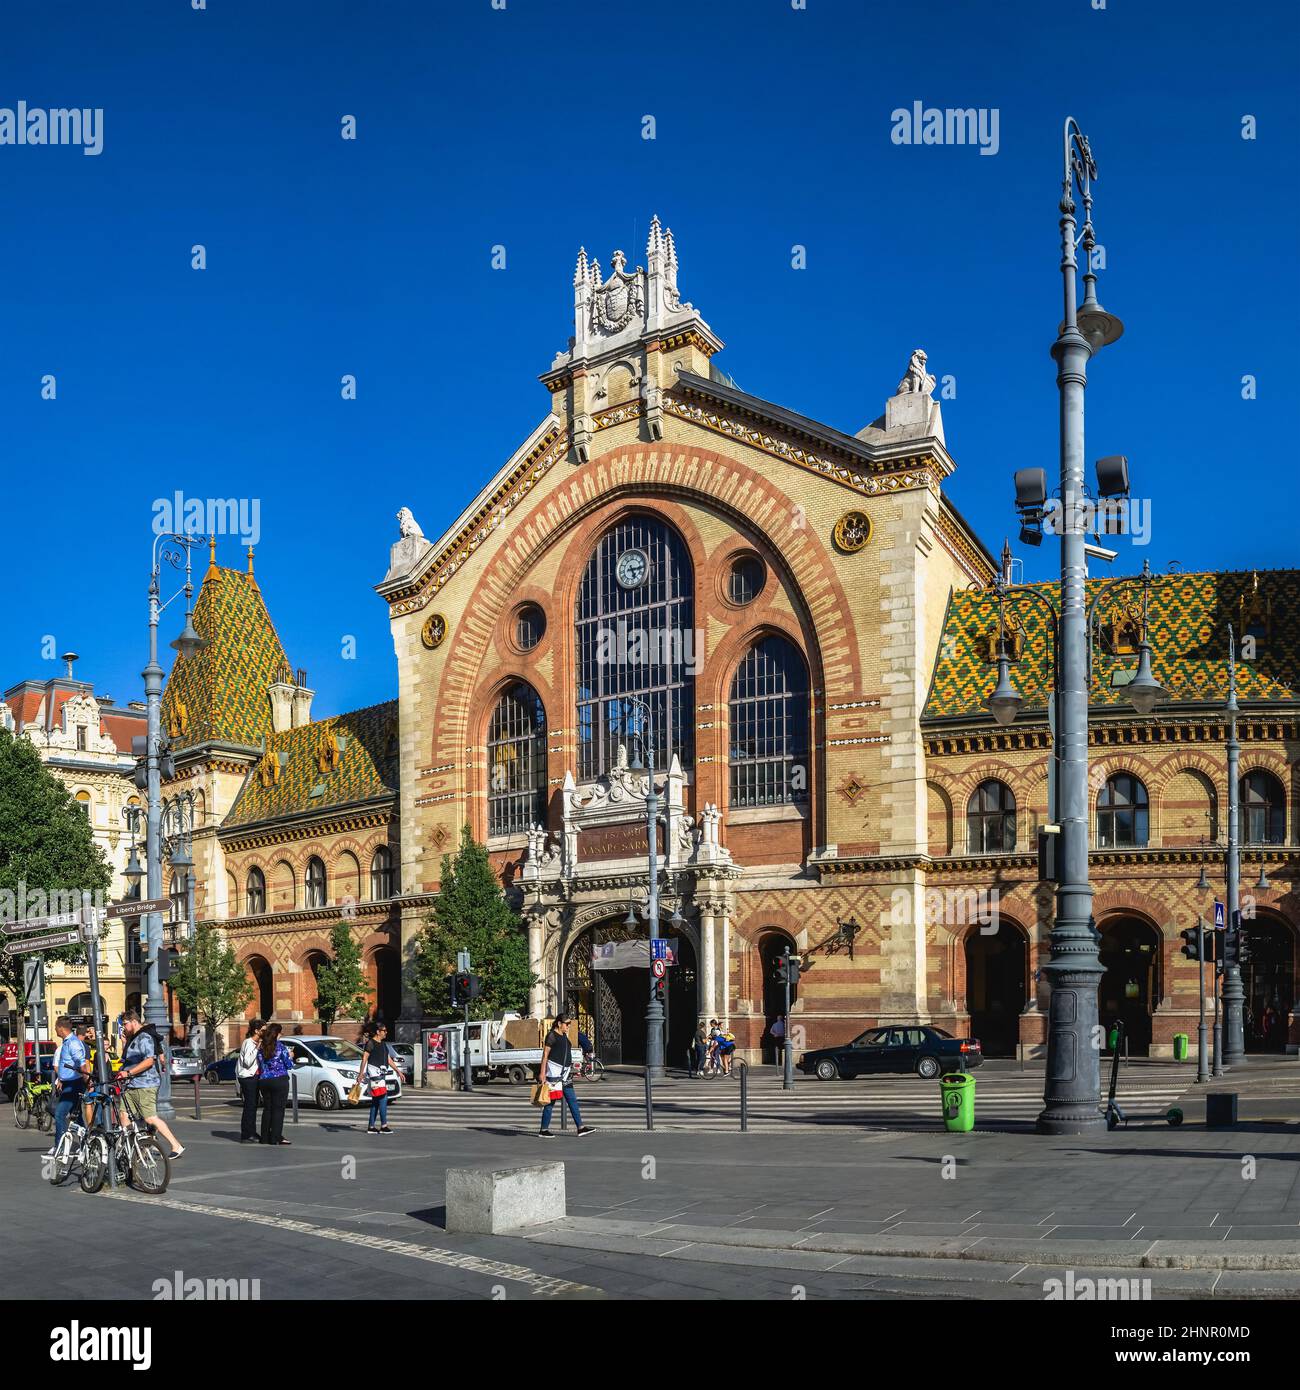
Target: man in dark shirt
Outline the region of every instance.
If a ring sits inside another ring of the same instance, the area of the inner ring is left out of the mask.
[[[563,1013],[557,1015],[544,1040],[540,1075],[549,1085],[551,1098],[541,1111],[540,1137],[551,1137],[550,1124],[557,1093],[561,1094],[572,1116],[579,1136],[592,1132],[592,1127],[583,1126],[572,1081],[572,1044],[567,1032],[568,1016]]]

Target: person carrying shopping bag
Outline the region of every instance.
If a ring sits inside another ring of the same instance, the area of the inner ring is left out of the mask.
[[[363,1056],[359,1076],[368,1086],[371,1103],[367,1133],[393,1133],[387,1122],[388,1091],[387,1086],[387,1069],[392,1063],[392,1054],[388,1043],[386,1026],[378,1022],[372,1029],[369,1037],[362,1044]]]
[[[557,1099],[567,1104],[579,1136],[593,1132],[592,1127],[582,1125],[576,1094],[572,1084],[572,1045],[567,1032],[568,1016],[562,1013],[557,1015],[544,1041],[539,1084],[546,1085],[548,1098],[542,1109],[539,1137],[552,1137],[550,1126],[553,1110]]]

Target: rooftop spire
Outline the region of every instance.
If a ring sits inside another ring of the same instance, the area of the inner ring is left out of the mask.
[[[248,567],[247,572],[251,582],[256,588],[256,580],[254,576],[254,548],[251,543],[247,549],[247,563]]]

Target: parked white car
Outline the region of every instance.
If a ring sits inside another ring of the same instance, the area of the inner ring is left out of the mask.
[[[347,1094],[357,1082],[363,1053],[357,1046],[341,1038],[329,1036],[292,1036],[281,1038],[289,1048],[293,1060],[299,1100],[303,1104],[313,1104],[323,1110],[333,1110],[347,1104]],[[400,1097],[402,1086],[401,1075],[389,1065],[385,1070],[389,1101]],[[369,1085],[362,1081],[361,1104],[368,1104],[371,1099]]]

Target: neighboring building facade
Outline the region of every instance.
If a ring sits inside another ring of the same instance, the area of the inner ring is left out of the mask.
[[[66,675],[42,681],[26,680],[6,690],[0,703],[0,724],[34,744],[45,766],[63,782],[89,820],[95,840],[113,872],[108,898],[124,897],[128,885],[123,875],[129,856],[130,837],[123,811],[126,806],[139,806],[144,798],[131,781],[135,766],[131,741],[146,732],[146,713],[142,703],[119,706],[108,696],[95,697],[92,684],[74,678],[75,653],[66,653]],[[140,956],[138,939],[123,920],[112,919],[100,944],[97,966],[102,1003],[109,1019],[139,1000]],[[46,1017],[49,1022],[62,1013],[89,1020],[93,1013],[88,966],[49,962],[46,971]],[[0,1014],[12,1029],[18,1027],[11,1000],[0,1001]]]
[[[194,844],[196,921],[218,923],[244,963],[256,989],[245,1016],[275,1017],[290,1032],[318,1032],[315,975],[329,956],[329,933],[340,920],[350,922],[361,946],[375,1013],[395,1021],[401,1000],[396,897],[397,831],[396,711],[393,702],[313,722],[305,672],[292,670],[255,578],[251,551],[246,571],[218,566],[215,543],[194,607],[194,626],[207,645],[190,658],[177,657],[163,697],[162,726],[172,745],[177,775],[163,786],[164,801],[188,790],[197,804]],[[361,1020],[339,1019],[334,1028],[347,1037],[356,1032]],[[232,1020],[225,1041],[232,1044],[242,1029]],[[164,892],[175,893],[177,885],[164,868]]]

